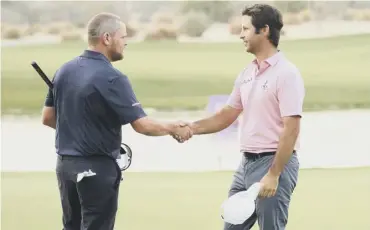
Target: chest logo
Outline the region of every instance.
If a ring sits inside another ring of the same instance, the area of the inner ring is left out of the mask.
[[[268,87],[268,81],[266,80],[262,86],[262,89],[266,91],[267,91]]]

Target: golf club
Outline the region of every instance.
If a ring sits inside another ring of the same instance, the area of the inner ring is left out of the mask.
[[[53,84],[50,80],[46,75],[35,61],[34,60],[31,64],[34,69],[36,70],[39,75],[48,86],[51,89],[53,89]]]

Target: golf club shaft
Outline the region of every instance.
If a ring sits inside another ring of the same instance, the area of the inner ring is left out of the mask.
[[[34,60],[31,64],[33,68],[37,71],[40,76],[48,86],[51,89],[53,89],[53,84],[50,80],[46,75],[35,61]]]

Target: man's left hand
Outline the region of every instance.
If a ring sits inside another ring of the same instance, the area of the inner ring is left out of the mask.
[[[175,123],[176,130],[175,131],[171,136],[175,139],[180,143],[182,143],[186,141],[191,138],[193,134],[191,129],[190,127],[190,123],[185,122],[181,121]]]
[[[274,196],[278,187],[279,180],[279,176],[273,174],[269,172],[261,179],[260,184],[261,182],[261,188],[259,193],[259,197],[264,198],[266,198]]]

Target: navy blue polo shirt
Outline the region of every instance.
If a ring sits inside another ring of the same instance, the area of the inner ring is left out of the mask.
[[[108,59],[102,54],[97,52],[86,50],[83,54],[64,64],[55,74],[53,79],[54,89],[49,91],[45,101],[45,106],[54,107],[56,112],[56,132],[55,145],[57,154],[62,155],[88,156],[105,154],[112,157],[117,158],[119,154],[122,138],[121,126],[128,124],[146,115],[136,97],[134,93],[129,79],[123,74],[112,66]]]

